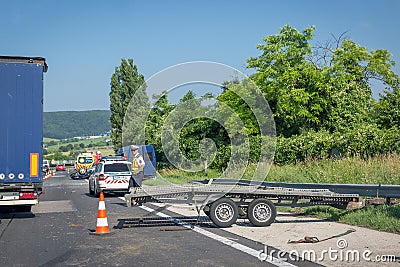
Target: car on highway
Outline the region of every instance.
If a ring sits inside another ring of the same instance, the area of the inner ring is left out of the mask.
[[[66,164],[57,164],[56,167],[56,171],[65,171],[66,170],[65,165]]]
[[[128,192],[128,188],[129,182],[131,175],[131,163],[119,157],[106,158],[108,159],[103,160],[96,165],[94,172],[90,175],[89,180],[89,194],[98,196],[100,192]]]

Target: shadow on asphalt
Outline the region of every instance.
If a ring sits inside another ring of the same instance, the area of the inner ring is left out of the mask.
[[[120,206],[127,207],[127,204],[122,202],[115,202],[111,203],[108,203],[108,205],[115,205]]]
[[[127,193],[104,193],[104,197],[107,198],[117,198],[122,196],[122,197]],[[92,195],[91,195],[87,192],[83,194],[83,195],[93,198],[99,198],[98,196]]]
[[[35,216],[36,215],[31,212],[23,209],[19,209],[16,207],[0,207],[0,219],[19,219],[34,218]]]
[[[91,198],[100,198],[94,195],[90,195],[89,193],[85,193],[82,195],[84,195]]]

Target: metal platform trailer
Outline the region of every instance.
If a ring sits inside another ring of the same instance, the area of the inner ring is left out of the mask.
[[[359,203],[359,194],[340,194],[332,192],[326,189],[299,189],[263,186],[258,185],[254,186],[211,184],[187,184],[185,185],[159,186],[151,186],[140,188],[135,188],[129,194],[125,195],[125,199],[128,206],[140,205],[147,202],[181,203],[194,204],[200,217],[201,209],[210,218],[213,223],[219,227],[228,227],[235,223],[238,218],[247,219],[255,226],[267,226],[274,222],[277,213],[276,206],[289,206],[293,207],[319,205],[329,205],[340,208],[345,209],[353,203]]]

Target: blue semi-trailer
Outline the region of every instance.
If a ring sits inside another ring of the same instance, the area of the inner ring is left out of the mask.
[[[43,116],[43,75],[48,69],[45,59],[40,57],[28,57],[0,56],[0,169],[0,206],[14,206],[25,211],[30,211],[32,206],[38,203],[38,198],[43,189],[42,162]]]

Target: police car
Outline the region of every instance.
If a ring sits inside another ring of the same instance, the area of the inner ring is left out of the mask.
[[[89,194],[98,196],[100,192],[128,192],[129,181],[131,176],[131,163],[125,160],[121,157],[107,157],[97,164],[93,173],[89,178]]]

